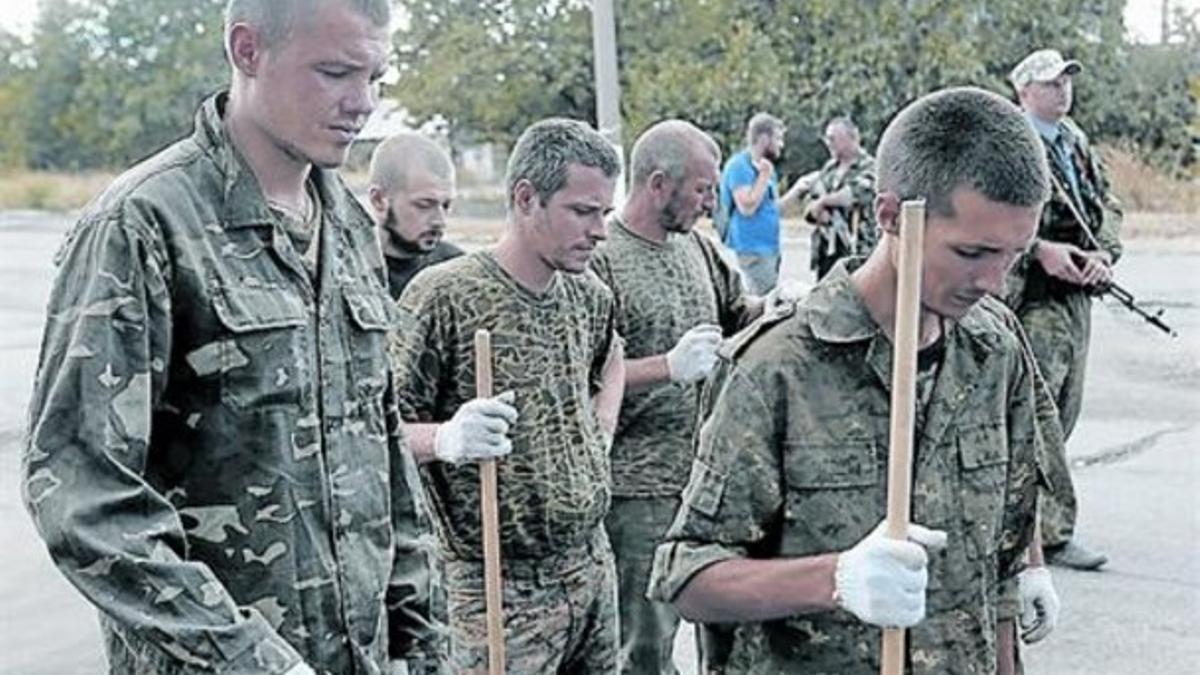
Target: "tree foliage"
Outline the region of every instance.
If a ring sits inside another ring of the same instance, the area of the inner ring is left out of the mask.
[[[193,0],[184,4],[175,0],[93,0],[87,4],[55,0],[43,0],[32,46],[32,65],[28,78],[29,114],[25,121],[29,164],[35,168],[75,169],[122,166],[150,154],[188,131],[197,102],[226,79],[226,73],[220,44],[222,0]]]
[[[789,122],[789,151],[785,169],[793,173],[810,169],[825,157],[818,137],[826,119],[848,114],[858,122],[870,146],[893,114],[908,101],[942,86],[969,84],[1012,95],[1006,73],[1031,50],[1052,46],[1085,63],[1086,70],[1077,80],[1076,119],[1098,139],[1129,143],[1163,167],[1180,167],[1196,160],[1186,129],[1196,113],[1196,98],[1188,91],[1189,60],[1177,55],[1200,46],[1194,35],[1169,48],[1134,47],[1123,42],[1122,0],[728,0],[617,0],[618,47],[626,144],[651,122],[668,116],[690,119],[714,134],[728,151],[740,146],[745,121],[755,110],[770,110]],[[453,133],[507,142],[529,123],[545,115],[565,115],[594,121],[591,81],[590,17],[587,2],[512,0],[494,3],[426,1],[408,4],[409,22],[396,36],[401,75],[392,93],[418,120],[437,115],[447,118]]]
[[[1133,46],[1123,40],[1121,0],[616,0],[619,67],[625,144],[658,118],[683,117],[712,132],[729,152],[741,146],[745,121],[759,109],[774,112],[790,124],[785,171],[793,175],[819,164],[826,154],[818,139],[826,119],[848,114],[858,122],[870,147],[894,111],[917,96],[943,86],[967,83],[1011,94],[1005,75],[1031,50],[1052,45],[1086,65],[1077,82],[1076,120],[1097,139],[1125,144],[1160,166],[1182,171],[1196,164],[1197,106],[1200,41],[1196,14],[1176,13],[1169,45]],[[31,41],[0,33],[0,166],[70,169],[124,166],[189,131],[196,103],[228,78],[220,40],[222,0],[45,0]],[[590,3],[586,0],[412,0],[401,3],[402,25],[394,37],[399,77],[389,91],[419,121],[441,116],[449,123],[452,143],[474,140],[509,142],[530,122],[557,114],[595,121]]]

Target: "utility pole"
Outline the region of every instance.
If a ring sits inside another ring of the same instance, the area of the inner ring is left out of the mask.
[[[1165,44],[1169,41],[1170,33],[1170,22],[1169,18],[1170,10],[1170,0],[1162,0],[1162,7],[1160,20],[1161,22],[1160,44]]]
[[[626,193],[625,161],[621,139],[620,90],[618,78],[615,18],[613,0],[592,0],[592,26],[595,88],[597,107],[597,124],[599,132],[614,148],[621,159],[622,171],[617,183],[614,198],[614,207],[619,211],[624,204]]]

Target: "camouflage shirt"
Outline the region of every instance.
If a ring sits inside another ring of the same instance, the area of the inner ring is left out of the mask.
[[[515,391],[519,419],[510,431],[514,451],[498,463],[501,546],[504,559],[539,559],[567,548],[587,546],[606,515],[610,500],[610,469],[606,440],[596,417],[591,398],[599,389],[602,368],[614,342],[613,296],[593,274],[555,274],[548,290],[537,296],[502,270],[491,251],[478,251],[424,270],[414,278],[399,301],[403,320],[392,350],[403,420],[423,423],[448,421],[459,407],[475,397],[474,332],[483,328],[492,334],[494,392]],[[458,466],[433,461],[422,468],[445,556],[453,560],[482,561],[478,467],[470,463]]]
[[[1098,154],[1090,145],[1086,136],[1068,117],[1054,127],[1058,134],[1052,140],[1039,132],[1046,154],[1052,177],[1051,197],[1043,209],[1037,235],[1039,240],[1070,243],[1086,250],[1093,250],[1092,237],[1116,261],[1121,255],[1120,228],[1123,217],[1122,207],[1112,192],[1105,169]],[[1008,304],[1016,308],[1024,301],[1037,301],[1047,297],[1061,297],[1064,293],[1087,292],[1080,287],[1049,277],[1031,255],[1026,255],[1015,266],[1009,278]],[[1092,238],[1088,238],[1071,207],[1085,219]]]
[[[723,351],[726,361],[705,393],[705,420],[697,437],[697,455],[679,514],[657,552],[650,592],[660,600],[671,600],[696,573],[710,564],[737,557],[768,558],[811,555],[850,549],[885,516],[891,344],[875,324],[853,288],[845,266],[840,265],[794,309],[771,313]],[[1014,329],[1015,318],[990,297],[948,327],[942,341],[943,355],[914,451],[912,521],[949,532],[948,549],[930,555],[927,618],[909,632],[909,673],[995,673],[994,632],[1002,586],[1006,601],[1014,591],[1012,581],[1032,533],[1037,480],[1038,427],[1033,368]],[[880,630],[841,610],[738,626],[727,672],[877,674]]]
[[[60,570],[101,610],[113,673],[282,673],[302,658],[321,673],[386,673],[389,631],[396,656],[431,635],[427,620],[428,558],[418,549],[431,535],[414,465],[403,449],[387,365],[385,331],[393,320],[372,223],[333,173],[312,171],[323,214],[319,286],[314,285],[290,239],[222,129],[223,94],[202,104],[193,134],[124,174],[86,210],[60,251],[31,408],[29,440],[23,460],[25,501]]]
[[[834,246],[838,251],[838,258],[848,255],[863,254],[871,250],[879,236],[874,224],[875,170],[874,157],[860,149],[859,154],[843,172],[835,158],[827,161],[818,173],[816,181],[807,193],[811,200],[849,187],[852,195],[852,206],[833,208],[836,217],[840,218],[852,231],[857,243],[852,251],[844,243],[835,241]],[[836,237],[832,227],[819,227],[814,232],[812,254],[814,259],[829,248],[829,242]]]
[[[599,246],[592,259],[592,267],[615,295],[617,330],[625,341],[625,358],[636,359],[666,353],[690,329],[702,323],[718,324],[728,336],[745,326],[750,317],[741,278],[735,266],[722,258],[715,243],[698,233],[672,234],[661,244],[638,237],[615,218],[610,223],[609,238]],[[614,495],[635,497],[678,495],[685,482],[692,457],[691,441],[696,418],[700,385],[666,382],[638,392],[625,392],[612,450]]]

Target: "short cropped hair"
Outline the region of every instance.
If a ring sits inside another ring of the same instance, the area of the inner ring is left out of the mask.
[[[225,11],[225,30],[237,23],[249,24],[261,29],[266,47],[272,47],[285,40],[290,35],[297,17],[313,16],[321,4],[332,0],[228,0]],[[389,26],[391,18],[391,0],[336,0],[368,18],[377,26]]]
[[[543,207],[552,196],[566,185],[568,164],[576,164],[601,170],[606,177],[613,178],[620,173],[620,158],[613,146],[596,131],[583,122],[565,118],[549,118],[533,123],[522,132],[510,154],[506,172],[507,205],[510,209],[513,205],[515,186],[522,180],[529,180],[538,196]]]
[[[415,132],[401,132],[388,138],[378,145],[372,154],[369,172],[369,183],[389,194],[407,189],[410,176],[416,173],[427,173],[452,182],[455,177],[455,170],[451,158],[443,148],[430,138]]]
[[[782,133],[786,127],[782,120],[766,112],[759,112],[752,116],[747,125],[746,140],[748,145],[753,145],[756,140],[761,137],[771,135],[777,132]]]
[[[632,148],[630,159],[630,176],[631,188],[635,189],[644,185],[651,175],[658,171],[664,173],[677,183],[684,178],[690,160],[698,150],[709,153],[719,164],[721,157],[719,146],[709,135],[691,123],[683,120],[669,119],[654,124],[639,137]]]
[[[954,215],[950,194],[957,188],[966,187],[975,190],[991,201],[1018,206],[1038,206],[1049,198],[1048,167],[1041,142],[1031,125],[1017,107],[1002,97],[978,88],[962,87],[942,90],[922,97],[899,112],[883,133],[876,153],[876,192],[893,192],[902,200],[924,197],[929,212],[948,217]]]
[[[831,127],[839,126],[846,130],[853,137],[857,139],[860,135],[857,125],[848,116],[837,116],[831,119],[830,119],[826,126],[827,129]]]

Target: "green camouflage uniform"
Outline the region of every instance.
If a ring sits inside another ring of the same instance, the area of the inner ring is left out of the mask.
[[[1064,436],[1068,439],[1080,414],[1090,333],[1092,299],[1088,290],[1049,277],[1032,256],[1027,256],[1015,267],[1010,279],[1009,300],[1024,326],[1038,363],[1058,407]],[[1064,153],[1042,136],[1054,181],[1067,192],[1097,241],[1116,261],[1122,253],[1119,232],[1122,215],[1120,205],[1110,191],[1106,174],[1098,156],[1090,147],[1085,135],[1067,118],[1058,126],[1068,150]],[[1043,545],[1049,547],[1064,544],[1072,538],[1076,517],[1076,500],[1066,458],[1064,454],[1045,458],[1051,490],[1042,501],[1041,527]],[[1056,188],[1042,215],[1037,236],[1039,240],[1072,243],[1086,250],[1095,249],[1073,215],[1061,191]],[[1075,169],[1077,190],[1063,165],[1068,154]]]
[[[656,554],[650,593],[661,600],[672,600],[697,572],[712,564],[737,557],[770,558],[812,555],[849,549],[870,532],[885,514],[892,348],[853,289],[845,266],[839,265],[794,309],[775,310],[721,351],[725,360],[706,389],[696,457],[680,511]],[[987,298],[956,323],[945,325],[940,363],[917,420],[912,497],[912,521],[949,532],[949,546],[930,555],[926,619],[908,632],[907,672],[914,674],[994,674],[996,617],[1011,615],[1016,602],[1015,573],[1032,534],[1040,434],[1033,367],[1014,330],[1015,320],[999,302]],[[841,609],[766,622],[736,625],[722,661],[703,672],[875,674],[879,669],[880,630]]]
[[[692,461],[691,443],[698,406],[699,384],[664,383],[636,392],[625,393],[612,450],[613,506],[606,521],[616,557],[620,593],[622,673],[675,673],[671,651],[679,618],[668,604],[647,601],[645,594],[654,551],[670,523]],[[702,323],[719,324],[727,336],[742,328],[750,318],[741,279],[736,267],[720,256],[717,244],[698,233],[670,234],[664,244],[646,240],[629,231],[618,218],[610,221],[609,238],[599,246],[592,260],[593,268],[615,295],[617,330],[624,339],[626,359],[636,359],[667,353],[688,330]]]
[[[847,208],[839,207],[831,210],[831,220],[829,224],[815,227],[811,237],[810,265],[818,280],[824,277],[837,261],[848,256],[864,255],[872,249],[878,239],[874,218],[874,199],[875,165],[872,156],[860,148],[859,154],[843,173],[836,159],[831,159],[822,167],[814,184],[807,193],[809,200],[850,187],[853,199],[852,207]],[[833,219],[838,219],[840,225],[844,225],[851,238],[851,247],[836,234]]]
[[[321,673],[387,673],[389,643],[394,657],[409,655],[437,637],[428,622],[430,525],[415,469],[403,446],[387,365],[386,332],[393,319],[372,223],[334,173],[314,169],[312,178],[323,216],[319,279],[315,283],[279,219],[264,200],[254,176],[230,144],[220,119],[226,98],[222,94],[201,105],[194,134],[126,173],[88,207],[60,252],[30,414],[30,436],[23,460],[23,498],[59,569],[99,608],[111,673],[130,674],[282,674],[302,658]]]
[[[445,422],[463,404],[475,397],[474,333],[481,328],[492,332],[494,392],[514,391],[519,418],[510,431],[514,452],[498,463],[500,536],[503,561],[508,671],[514,673],[609,672],[616,662],[615,570],[602,524],[610,503],[610,467],[606,437],[598,423],[591,399],[599,388],[603,366],[615,344],[612,294],[591,274],[556,274],[544,294],[533,294],[502,270],[491,251],[480,251],[428,268],[416,276],[400,298],[401,328],[392,350],[402,417],[409,422]],[[452,662],[456,673],[487,666],[478,465],[431,462],[422,468],[446,565]]]

